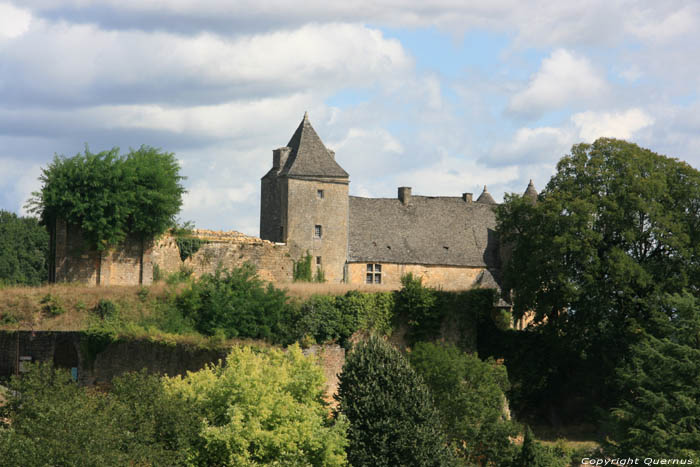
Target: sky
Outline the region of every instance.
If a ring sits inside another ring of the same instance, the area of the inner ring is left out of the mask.
[[[177,155],[187,191],[179,218],[204,228],[259,234],[260,179],[272,164],[272,149],[286,145],[306,110],[318,134],[350,175],[351,195],[395,198],[398,186],[411,186],[417,195],[459,196],[466,191],[479,195],[485,185],[498,202],[506,192],[523,193],[530,178],[542,190],[571,145],[605,136],[625,139],[700,168],[700,3],[696,1],[628,1],[414,0],[354,1],[350,2],[257,0],[0,0],[0,208],[24,215],[27,198],[41,187],[39,176],[55,155],[74,156],[88,146],[93,153],[119,146],[123,152],[146,144]]]

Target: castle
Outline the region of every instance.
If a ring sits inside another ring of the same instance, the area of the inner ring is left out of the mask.
[[[327,282],[400,286],[400,277],[408,272],[422,277],[425,285],[453,289],[464,289],[476,286],[497,288],[502,254],[496,236],[495,201],[485,188],[475,201],[469,192],[457,197],[413,196],[410,187],[398,187],[397,198],[364,198],[349,195],[349,175],[336,160],[334,151],[327,149],[305,115],[286,146],[273,150],[272,166],[261,180],[260,239],[233,232],[195,231],[195,235],[205,242],[198,252],[183,260],[174,239],[166,235],[150,243],[127,241],[122,247],[109,252],[86,251],[79,229],[59,222],[52,233],[51,249],[52,253],[51,279],[58,281],[77,281],[95,284],[147,284],[152,281],[154,267],[162,273],[175,272],[183,267],[197,275],[212,272],[218,267],[236,267],[246,262],[254,264],[263,279],[281,283],[292,281],[293,262],[310,254],[314,270],[322,270]],[[536,200],[537,194],[531,181],[523,195]]]

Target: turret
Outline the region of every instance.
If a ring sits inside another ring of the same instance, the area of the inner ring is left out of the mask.
[[[482,193],[477,200],[477,203],[488,204],[497,204],[496,202],[488,191],[486,185],[485,185]]]

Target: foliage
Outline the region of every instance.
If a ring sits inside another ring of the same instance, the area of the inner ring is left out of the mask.
[[[445,466],[453,463],[441,425],[440,415],[433,405],[432,397],[427,387],[399,351],[378,337],[372,336],[368,341],[359,343],[348,356],[339,379],[338,392],[335,396],[339,403],[338,413],[346,416],[350,423],[348,434],[348,459],[351,465],[392,466],[404,465],[427,466]]]
[[[337,466],[346,464],[344,448],[347,442],[345,436],[346,424],[342,418],[334,422],[327,417],[327,408],[322,400],[323,380],[322,371],[311,358],[304,356],[298,346],[292,346],[285,352],[275,349],[262,350],[245,347],[235,347],[227,358],[226,365],[213,365],[187,376],[168,379],[166,383],[168,392],[192,403],[205,418],[200,431],[201,442],[194,460],[195,465],[229,465],[233,466],[280,465]]]
[[[52,226],[57,219],[63,219],[69,224],[79,226],[90,246],[101,250],[120,244],[129,234],[145,240],[163,232],[173,224],[175,216],[181,207],[184,190],[180,182],[179,167],[174,155],[148,146],[143,146],[120,157],[118,148],[94,154],[86,148],[84,153],[70,158],[56,156],[51,164],[43,170],[40,179],[42,186],[41,191],[35,192],[29,202],[32,212],[39,214],[44,225]]]
[[[314,295],[305,301],[291,308],[291,313],[288,317],[290,334],[286,341],[290,342],[302,339],[306,336],[319,343],[338,342],[345,347],[349,344],[348,339],[358,330],[375,332],[384,335],[390,333],[394,302],[392,293],[364,293],[356,291],[349,291],[344,296],[322,295]]]
[[[417,372],[425,381],[435,398],[435,403],[440,412],[447,435],[454,449],[468,464],[493,465],[506,465],[516,454],[509,438],[515,435],[518,427],[504,416],[507,405],[505,394],[509,387],[508,377],[504,366],[491,361],[482,361],[475,355],[463,353],[456,346],[421,342],[417,344],[408,355],[409,360]]]
[[[153,264],[153,282],[158,282],[164,279],[163,274],[163,273],[160,268],[161,267],[157,264]]]
[[[311,254],[307,251],[306,255],[301,258],[297,261],[294,261],[293,272],[293,280],[296,282],[313,282],[312,263],[312,258]]]
[[[112,301],[105,299],[100,299],[93,309],[91,311],[98,316],[103,320],[107,318],[116,316],[118,312],[117,307]]]
[[[39,285],[48,279],[48,251],[49,237],[45,228],[41,227],[35,218],[19,217],[15,214],[0,209],[0,284],[11,285]]]
[[[553,447],[544,446],[536,441],[531,429],[527,426],[525,431],[523,444],[520,453],[512,464],[513,467],[566,467],[572,464],[568,463],[567,454],[564,449],[557,447]]]
[[[422,286],[422,277],[408,273],[401,277],[401,281],[402,287],[397,295],[396,302],[397,313],[407,318],[410,326],[417,327],[435,327],[437,322],[439,326],[438,311],[434,305],[436,300],[436,290]]]
[[[185,261],[188,257],[189,258],[202,248],[200,247],[210,242],[207,240],[194,237],[179,236],[175,239],[178,247],[181,261]]]
[[[326,282],[324,269],[320,267],[319,266],[316,270],[314,277],[314,282],[321,283],[322,283]]]
[[[190,450],[189,446],[195,441],[199,424],[196,415],[185,402],[166,394],[158,378],[144,373],[127,375],[115,379],[113,392],[107,394],[78,386],[72,381],[68,372],[53,369],[47,364],[34,365],[30,372],[11,381],[8,401],[1,414],[11,420],[11,425],[0,429],[0,465],[14,466],[19,465],[185,465]]]
[[[582,386],[580,390],[590,390],[591,403],[610,406],[620,394],[610,379],[621,360],[639,337],[639,328],[655,325],[656,305],[664,294],[677,292],[700,283],[700,173],[685,163],[659,155],[624,141],[602,138],[591,144],[574,145],[570,154],[557,163],[557,171],[535,204],[521,197],[511,195],[497,210],[498,230],[502,241],[511,246],[512,253],[504,272],[505,289],[512,289],[515,314],[519,316],[530,310],[534,311],[536,321],[545,323],[553,335],[563,336],[569,348],[578,352],[575,365],[581,373],[596,371],[603,384]],[[551,370],[563,374],[567,370],[556,367]]]
[[[228,338],[243,337],[269,339],[281,333],[280,324],[287,310],[286,295],[284,291],[274,288],[270,283],[266,288],[262,281],[256,277],[254,266],[246,264],[241,267],[228,271],[217,270],[214,274],[205,274],[195,281],[176,298],[176,305],[184,317],[191,320],[197,330],[206,335],[214,335],[220,329]]]
[[[40,302],[43,305],[42,310],[46,313],[53,316],[57,316],[62,314],[66,311],[60,299],[57,297],[49,293],[42,298]]]
[[[700,302],[690,294],[668,296],[663,302],[672,318],[664,323],[664,328],[658,337],[648,334],[631,348],[631,352],[623,365],[616,372],[616,382],[621,386],[623,395],[617,407],[611,411],[609,434],[605,450],[612,455],[626,457],[665,457],[688,458],[700,461]]]

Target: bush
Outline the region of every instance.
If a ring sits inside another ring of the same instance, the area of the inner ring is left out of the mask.
[[[210,336],[221,330],[228,338],[239,337],[271,339],[282,334],[282,322],[287,312],[286,295],[284,291],[275,288],[269,283],[266,288],[263,282],[256,277],[254,267],[248,264],[230,271],[217,270],[214,274],[205,274],[193,283],[176,298],[176,305],[184,317],[190,320],[197,331]]]
[[[53,316],[57,316],[62,314],[66,311],[59,297],[57,297],[49,293],[44,296],[40,301],[43,306],[42,311],[48,314]]]
[[[445,466],[453,464],[452,456],[447,448],[439,413],[435,408],[429,390],[398,350],[377,337],[370,337],[369,341],[359,343],[348,356],[339,379],[338,392],[335,397],[339,403],[337,413],[346,416],[351,424],[348,431],[349,444],[347,452],[350,465],[385,466],[390,467],[402,465],[425,466]]]

